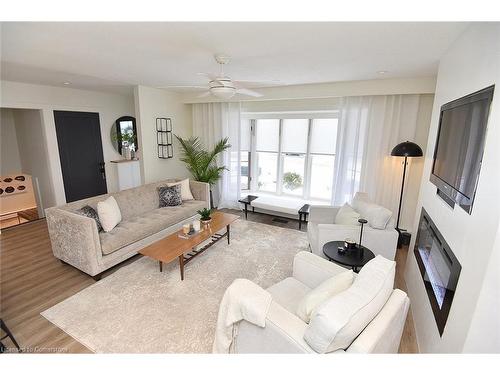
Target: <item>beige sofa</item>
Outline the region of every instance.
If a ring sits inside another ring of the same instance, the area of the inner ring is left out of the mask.
[[[189,222],[198,217],[197,210],[210,206],[209,193],[209,184],[190,180],[190,187],[195,200],[186,201],[180,206],[159,208],[159,196],[156,188],[177,180],[172,179],[149,184],[115,193],[98,196],[47,209],[46,216],[54,256],[65,262],[98,279],[101,272],[135,255],[139,250],[164,237],[178,230],[184,223]],[[75,212],[87,204],[95,209],[97,203],[112,195],[115,198],[121,210],[122,220],[119,225],[109,232],[98,232],[96,222],[92,219]]]

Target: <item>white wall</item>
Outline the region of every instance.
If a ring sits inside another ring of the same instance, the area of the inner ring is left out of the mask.
[[[500,326],[499,322],[500,300],[500,274],[499,270],[500,260],[500,226],[496,238],[492,255],[489,260],[487,269],[481,291],[464,346],[463,352],[474,353],[500,353]]]
[[[500,89],[498,85],[491,108],[482,167],[472,214],[468,214],[459,207],[452,209],[436,196],[436,187],[429,180],[441,106],[450,101],[491,85],[500,83],[500,24],[473,24],[457,39],[440,61],[432,118],[428,141],[416,218],[420,216],[420,207],[424,207],[441,232],[462,265],[462,270],[443,336],[439,336],[437,328],[413,252],[409,253],[405,273],[419,348],[423,352],[455,352],[485,350],[499,352],[498,289],[498,241],[497,237],[500,214],[500,202],[498,195],[500,184]],[[489,336],[488,342],[497,346],[487,347],[478,344],[483,336]],[[413,249],[414,237],[409,249]],[[485,317],[492,318],[481,321]]]
[[[162,117],[171,118],[172,120],[173,133],[184,138],[192,135],[192,118],[190,106],[182,103],[180,95],[165,90],[142,86],[137,86],[134,90],[135,109],[137,116],[137,123],[139,143],[139,156],[141,160],[141,171],[143,182],[148,183],[157,181],[172,177],[187,177],[189,174],[184,165],[179,159],[179,145],[174,136],[174,158],[170,159],[158,159],[157,145],[156,118]]]
[[[4,176],[21,172],[21,162],[19,154],[19,151],[13,114],[12,110],[7,108],[0,108],[0,137],[1,141],[0,148],[0,175]]]
[[[107,185],[109,193],[117,190],[117,177],[115,167],[109,161],[122,158],[113,147],[110,135],[111,128],[117,118],[128,115],[135,116],[133,99],[132,95],[128,96],[100,92],[22,83],[7,81],[1,81],[0,107],[34,109],[40,109],[42,113],[42,118],[44,137],[49,154],[49,165],[52,185],[57,206],[66,203],[58,149],[53,110],[99,112],[104,159],[106,165]]]
[[[48,150],[44,141],[44,132],[40,110],[14,109],[12,110],[15,123],[17,140],[18,141],[22,171],[32,176],[33,180],[37,179],[40,191],[40,205],[44,208],[50,207],[56,204],[55,196],[52,183],[48,160]]]

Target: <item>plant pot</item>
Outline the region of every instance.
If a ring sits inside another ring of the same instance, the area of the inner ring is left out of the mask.
[[[201,224],[205,227],[205,228],[209,226],[212,220],[211,216],[210,218],[206,219],[200,219]]]

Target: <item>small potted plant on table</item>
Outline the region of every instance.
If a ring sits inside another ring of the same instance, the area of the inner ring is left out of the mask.
[[[211,216],[211,210],[207,208],[203,208],[205,209],[199,210],[196,212],[201,216],[200,220],[202,224],[206,227],[208,226],[212,219]]]

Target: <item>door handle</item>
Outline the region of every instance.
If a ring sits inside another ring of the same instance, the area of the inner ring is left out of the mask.
[[[105,168],[105,164],[104,162],[100,162],[99,165],[99,171],[101,174],[102,179],[105,180],[106,180]]]

